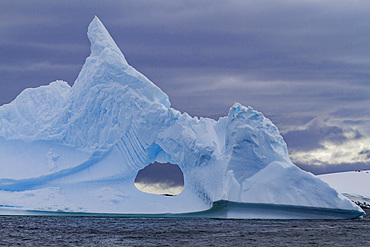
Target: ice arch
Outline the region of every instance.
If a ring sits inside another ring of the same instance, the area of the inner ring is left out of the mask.
[[[139,189],[140,191],[152,194],[157,194],[161,195],[174,196],[179,194],[183,191],[184,187],[184,178],[183,173],[178,165],[169,163],[164,163],[154,162],[139,171],[135,179],[135,187]]]
[[[98,18],[94,18],[88,29],[88,37],[91,43],[91,52],[72,88],[64,81],[56,81],[46,86],[25,90],[11,103],[0,107],[0,196],[1,214],[6,210],[28,210],[131,214],[189,213],[202,211],[210,217],[233,218],[331,218],[333,213],[339,218],[359,217],[363,214],[361,209],[316,177],[297,168],[289,159],[287,147],[277,128],[259,112],[236,103],[231,107],[228,115],[217,120],[193,117],[172,108],[168,96],[147,78],[128,64],[124,56]],[[183,171],[185,188],[177,197],[165,197],[139,192],[133,184],[138,171],[154,161],[176,163]]]

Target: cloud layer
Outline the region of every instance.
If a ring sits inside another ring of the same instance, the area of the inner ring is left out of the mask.
[[[25,88],[38,86],[59,79],[66,80],[72,85],[89,51],[89,44],[86,35],[87,26],[96,14],[102,20],[125,55],[129,63],[144,74],[167,93],[174,107],[193,115],[217,118],[226,114],[235,101],[248,105],[262,112],[276,124],[287,141],[293,161],[306,169],[313,171],[316,167],[343,166],[349,169],[368,165],[367,147],[370,134],[370,82],[370,47],[367,43],[370,39],[370,1],[292,1],[288,0],[270,1],[157,1],[49,1],[43,0],[28,2],[4,0],[0,4],[0,105],[10,102]],[[352,154],[342,161],[323,158],[334,154],[336,149],[345,149]]]

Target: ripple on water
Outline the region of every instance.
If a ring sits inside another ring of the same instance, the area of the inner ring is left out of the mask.
[[[67,245],[102,246],[100,245],[119,246],[125,245],[130,246],[144,245],[149,246],[230,246],[235,245],[266,246],[296,246],[300,245],[341,246],[353,246],[357,245],[370,246],[370,241],[368,237],[370,230],[370,219],[367,215],[363,220],[222,220],[187,218],[120,218],[98,217],[55,217],[7,216],[0,218],[0,245],[52,246]],[[370,211],[366,210],[369,216]]]

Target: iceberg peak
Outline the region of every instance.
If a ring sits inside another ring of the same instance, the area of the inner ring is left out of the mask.
[[[117,84],[129,88],[132,93],[151,102],[156,102],[161,104],[168,108],[171,106],[167,95],[159,88],[147,78],[128,64],[123,54],[99,18],[95,17],[89,25],[87,35],[91,44],[91,54],[86,60],[81,71],[72,88],[72,101],[79,106],[83,105],[87,103],[91,103],[91,96],[96,96],[96,93],[88,94],[93,89],[99,91],[103,88],[109,88],[114,91]]]
[[[116,44],[107,30],[103,24],[97,16],[96,15],[89,25],[87,34],[91,44],[91,56],[97,56],[101,54],[103,50],[107,48],[121,56],[122,56],[124,63],[127,64],[127,62],[124,56]]]

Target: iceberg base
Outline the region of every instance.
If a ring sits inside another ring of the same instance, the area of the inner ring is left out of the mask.
[[[322,219],[332,220],[345,219],[359,219],[363,217],[365,213],[354,210],[350,210],[323,208],[302,206],[282,205],[255,203],[241,203],[222,200],[214,202],[212,208],[204,211],[185,213],[178,213],[174,214],[170,213],[160,214],[116,214],[67,212],[57,211],[48,211],[26,210],[9,207],[4,207],[0,208],[0,215],[18,215],[41,216],[87,216],[104,217],[141,218],[202,218],[225,219]]]

